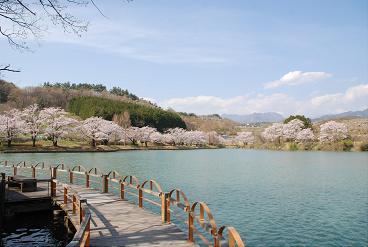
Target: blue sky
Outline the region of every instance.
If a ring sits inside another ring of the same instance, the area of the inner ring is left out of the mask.
[[[220,113],[234,113],[241,114],[272,111],[284,114],[301,113],[311,116],[367,108],[368,104],[368,1],[310,1],[213,1],[208,0],[164,1],[137,0],[128,3],[123,1],[98,1],[97,3],[107,18],[103,17],[92,7],[72,10],[77,15],[90,21],[89,31],[80,37],[65,33],[51,25],[41,39],[31,44],[33,52],[20,52],[9,47],[5,39],[0,38],[0,64],[13,64],[23,72],[3,74],[4,79],[11,81],[22,87],[38,85],[46,81],[103,83],[109,87],[118,86],[125,88],[141,97],[147,98],[166,108],[171,107],[179,111],[195,112],[199,114]]]

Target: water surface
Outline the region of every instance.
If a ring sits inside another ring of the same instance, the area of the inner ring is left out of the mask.
[[[191,202],[198,201],[206,201],[214,215],[218,225],[231,225],[236,227],[249,246],[368,246],[368,153],[326,152],[285,152],[231,149],[215,150],[167,151],[130,151],[110,153],[67,153],[29,154],[2,154],[0,159],[42,161],[54,163],[81,164],[87,167],[98,167],[104,171],[115,170],[124,175],[135,175],[142,181],[149,178],[157,180],[165,190],[180,188],[186,193]]]
[[[15,247],[59,247],[66,246],[69,241],[73,238],[73,233],[68,233],[68,229],[64,225],[64,221],[63,214],[58,215],[54,215],[52,210],[48,211],[38,212],[23,214],[19,214],[10,218],[5,222],[4,229],[1,233],[0,238],[0,246]]]

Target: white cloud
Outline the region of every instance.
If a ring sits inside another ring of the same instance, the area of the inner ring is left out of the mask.
[[[178,111],[191,112],[199,114],[209,114],[216,113],[221,114],[225,113],[240,114],[247,114],[255,112],[277,112],[286,116],[290,114],[304,114],[311,117],[316,117],[320,115],[367,108],[368,106],[368,84],[361,84],[349,88],[344,92],[315,96],[305,100],[299,100],[287,94],[278,93],[267,95],[259,94],[255,95],[239,96],[228,98],[224,98],[213,96],[198,96],[179,98],[173,98],[157,103],[163,107],[170,107]]]
[[[208,44],[204,47],[203,43],[193,41],[192,37],[188,34],[182,33],[174,33],[166,31],[149,28],[130,23],[118,23],[108,20],[103,20],[90,25],[88,32],[79,37],[72,34],[65,33],[56,28],[50,29],[44,39],[44,41],[70,44],[83,46],[93,48],[102,52],[115,54],[120,56],[148,62],[163,64],[177,63],[200,64],[227,64],[230,62],[225,56],[221,55],[218,48],[214,45]],[[178,36],[182,42],[177,42]]]
[[[295,71],[291,71],[284,75],[278,80],[272,81],[264,84],[264,88],[266,89],[270,89],[279,87],[284,86],[293,86],[302,84],[309,83],[325,79],[333,75],[330,74],[325,72],[309,72]]]
[[[221,114],[225,113],[248,114],[254,112],[260,112],[269,111],[270,108],[273,111],[284,113],[287,105],[294,106],[293,112],[297,109],[293,99],[289,96],[285,94],[277,94],[267,95],[257,94],[259,95],[238,96],[225,99],[220,97],[210,96],[199,96],[179,98],[173,98],[160,102],[159,105],[166,107],[170,107],[178,111],[191,112],[199,114],[206,114],[217,113]]]

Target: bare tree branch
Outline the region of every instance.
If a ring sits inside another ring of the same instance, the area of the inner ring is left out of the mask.
[[[46,31],[45,24],[48,21],[55,25],[62,27],[65,32],[72,32],[78,35],[87,31],[88,22],[79,19],[74,15],[69,12],[76,7],[85,7],[91,4],[102,16],[106,17],[97,5],[94,0],[0,0],[0,35],[6,38],[11,46],[21,50],[29,50],[28,42],[33,39],[37,40],[44,31]],[[11,69],[9,65],[2,67],[0,65],[0,71],[19,72],[19,70]],[[129,2],[132,0],[123,0]]]
[[[3,67],[0,67],[0,74],[1,72],[1,71],[16,72],[20,72],[20,70],[12,69],[11,70],[10,65],[7,65]]]

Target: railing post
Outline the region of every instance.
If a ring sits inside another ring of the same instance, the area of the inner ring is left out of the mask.
[[[193,242],[194,242],[194,238],[193,236],[194,230],[193,232],[194,228],[193,230],[194,224],[194,219],[192,214],[191,211],[189,211],[188,216],[188,241]]]
[[[123,181],[120,181],[120,197],[123,201],[125,198],[125,186]]]
[[[108,193],[108,179],[107,175],[102,175],[102,187],[103,185],[102,192],[104,193]]]
[[[68,191],[67,187],[64,187],[64,204],[67,204],[68,202],[68,197],[67,199]]]
[[[84,215],[83,214],[82,203],[80,199],[78,204],[79,210],[79,221],[80,223],[83,221],[83,217]]]
[[[90,245],[90,219],[89,219],[87,224],[86,231],[88,235],[87,236],[86,242],[85,246],[89,247]]]
[[[72,197],[72,203],[73,201],[72,205],[72,209],[74,215],[76,212],[76,197],[74,193]]]
[[[141,188],[138,188],[139,194],[138,200],[139,198],[138,203],[140,208],[144,207],[143,206],[143,192]]]
[[[17,174],[17,166],[14,166],[13,169],[13,175],[16,176]]]
[[[168,193],[166,193],[162,192],[160,196],[161,198],[161,213],[162,223],[166,223],[167,221],[167,210],[168,212],[167,201]]]
[[[52,178],[51,180],[51,197],[56,197],[56,180],[55,182]]]
[[[0,227],[2,227],[3,223],[3,218],[5,211],[5,179],[5,173],[1,173],[0,190]]]
[[[69,180],[70,184],[73,184],[73,171],[69,170]]]
[[[169,193],[166,198],[166,208],[167,206],[166,213],[166,221],[167,223],[171,223],[171,215],[170,208],[171,200],[170,202],[171,196],[170,198]]]
[[[90,186],[90,177],[88,173],[86,171],[86,188],[89,188]]]
[[[32,178],[36,178],[36,169],[33,165],[32,168]]]
[[[55,167],[50,168],[53,169],[51,171],[51,175],[52,179],[56,179],[57,177],[57,168]]]

